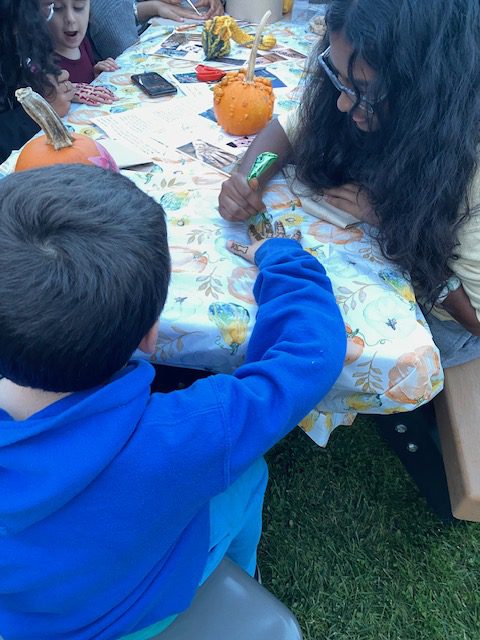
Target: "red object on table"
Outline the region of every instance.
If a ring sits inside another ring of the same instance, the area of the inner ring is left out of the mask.
[[[200,64],[196,66],[195,70],[197,77],[198,81],[209,82],[213,82],[218,81],[226,75],[226,71],[212,67]]]

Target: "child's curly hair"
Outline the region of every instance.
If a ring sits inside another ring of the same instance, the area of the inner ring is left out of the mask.
[[[5,102],[13,101],[14,90],[21,86],[30,86],[36,91],[48,97],[56,90],[48,79],[47,74],[59,75],[60,71],[54,61],[53,52],[53,47],[45,18],[42,14],[39,0],[0,0],[0,109]]]
[[[448,261],[454,258],[461,213],[471,214],[467,200],[470,185],[477,169],[480,138],[480,0],[331,0],[326,18],[328,31],[325,41],[318,44],[317,54],[327,46],[330,33],[340,34],[352,47],[349,70],[349,81],[355,90],[352,68],[356,59],[361,58],[375,71],[376,80],[371,87],[373,98],[386,95],[375,112],[379,121],[379,130],[367,133],[357,130],[351,118],[337,109],[338,90],[326,80],[317,56],[313,56],[300,109],[300,122],[294,146],[298,177],[309,186],[319,190],[351,182],[361,185],[368,194],[380,221],[379,240],[383,253],[406,271],[427,299],[434,300],[449,273]]]

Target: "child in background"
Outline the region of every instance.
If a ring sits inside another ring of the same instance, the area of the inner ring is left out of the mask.
[[[70,108],[75,91],[66,71],[61,71],[55,63],[53,48],[50,40],[47,24],[53,6],[39,4],[39,0],[1,0],[0,6],[0,163],[4,161],[14,149],[18,149],[39,131],[39,127],[16,101],[15,90],[21,87],[30,86],[47,99],[52,107],[60,117],[65,116]]]
[[[69,72],[70,81],[77,84],[77,101],[84,102],[89,104],[110,103],[114,100],[114,94],[104,87],[87,87],[100,73],[118,70],[118,65],[112,57],[95,63],[93,51],[87,35],[90,7],[90,0],[56,0],[53,4],[53,13],[49,23],[49,27],[55,50],[59,67]],[[99,100],[94,100],[96,96]]]
[[[154,369],[147,361],[128,361],[137,346],[147,353],[155,351],[159,317],[168,292],[170,264],[163,208],[123,176],[84,165],[66,165],[13,174],[0,181],[0,420],[0,629],[3,640],[116,640],[130,633],[145,640],[161,632],[191,601],[199,585],[213,572],[226,554],[253,575],[261,526],[261,509],[268,474],[262,455],[288,432],[323,398],[341,371],[346,347],[345,328],[323,266],[294,240],[280,237],[243,245],[230,241],[228,250],[259,266],[254,292],[259,308],[244,364],[232,375],[212,375],[179,392],[150,394]]]

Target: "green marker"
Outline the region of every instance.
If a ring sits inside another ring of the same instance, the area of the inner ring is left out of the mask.
[[[277,161],[278,155],[274,153],[270,152],[263,152],[257,157],[252,166],[249,172],[247,177],[247,181],[249,182],[263,174],[267,169],[271,167],[273,163]],[[260,214],[264,221],[268,222],[268,218],[266,217],[266,213],[265,211]]]
[[[247,177],[247,181],[250,182],[252,179],[257,178],[264,173],[267,169],[271,167],[274,162],[278,159],[278,155],[274,153],[270,152],[263,152],[257,157],[252,166]]]

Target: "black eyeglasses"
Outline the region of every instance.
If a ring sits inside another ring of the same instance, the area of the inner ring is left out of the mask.
[[[327,76],[338,91],[345,94],[356,106],[370,114],[373,114],[375,109],[375,105],[386,98],[386,94],[373,101],[362,94],[358,95],[354,90],[345,86],[340,80],[337,73],[331,65],[330,60],[330,46],[318,56],[318,60],[322,68]]]

